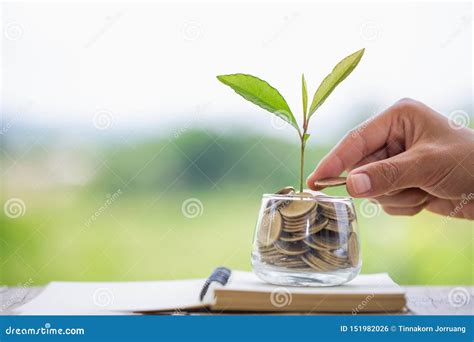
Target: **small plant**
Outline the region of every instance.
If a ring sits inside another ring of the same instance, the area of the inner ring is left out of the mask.
[[[311,134],[307,133],[309,121],[312,116],[336,87],[340,83],[355,69],[362,57],[365,49],[362,49],[346,57],[335,66],[330,74],[326,76],[319,86],[314,95],[308,112],[308,99],[306,82],[303,73],[302,78],[303,123],[301,129],[286,101],[278,90],[265,81],[254,76],[246,74],[237,74],[221,75],[217,76],[218,80],[232,88],[235,92],[243,97],[247,100],[276,115],[294,127],[297,131],[301,142],[300,151],[300,192],[303,192],[303,179],[304,157],[305,145]]]

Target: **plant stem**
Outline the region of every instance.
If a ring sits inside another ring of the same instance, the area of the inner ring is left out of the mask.
[[[304,167],[305,149],[306,141],[305,136],[307,131],[308,125],[308,119],[305,111],[303,111],[303,123],[302,132],[300,135],[301,146],[300,153],[300,182],[299,186],[300,188],[300,192],[303,192],[303,186],[304,180],[303,182],[304,172]]]
[[[301,140],[301,145],[300,164],[300,192],[303,192],[303,183],[304,165],[304,157],[305,143],[302,135]]]

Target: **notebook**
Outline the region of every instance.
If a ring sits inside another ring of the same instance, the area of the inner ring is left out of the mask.
[[[33,300],[15,310],[22,314],[111,314],[163,312],[209,311],[226,312],[300,312],[304,313],[335,312],[349,313],[374,312],[395,312],[403,310],[406,304],[404,290],[385,273],[380,274],[360,275],[348,283],[333,287],[288,287],[273,285],[264,282],[251,272],[231,271],[227,269],[231,277],[216,275],[216,271],[207,279],[172,280],[136,282],[52,282]]]

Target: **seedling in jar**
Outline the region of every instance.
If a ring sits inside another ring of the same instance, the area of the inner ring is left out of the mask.
[[[240,73],[217,76],[218,80],[232,88],[237,93],[249,101],[279,117],[295,128],[298,134],[300,142],[300,174],[299,191],[303,192],[305,147],[310,136],[308,129],[310,119],[333,91],[356,67],[364,54],[365,49],[362,49],[342,59],[324,79],[316,90],[308,111],[308,103],[307,86],[304,74],[302,76],[302,98],[303,106],[302,125],[300,126],[286,101],[278,90],[265,81],[255,76]]]

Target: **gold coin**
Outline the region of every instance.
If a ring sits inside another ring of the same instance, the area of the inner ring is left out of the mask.
[[[293,272],[293,269],[299,269],[305,267],[306,265],[307,264],[302,261],[297,263],[296,262],[292,263],[274,263],[273,265],[281,267],[290,268],[291,268]]]
[[[293,233],[285,232],[285,231],[281,233],[280,238],[281,241],[292,242],[300,241],[306,238],[306,234],[297,233]]]
[[[332,264],[322,259],[319,250],[318,252],[312,251],[314,252],[309,255],[312,255],[312,259],[310,256],[311,261],[319,265],[319,267],[323,268],[327,270],[334,270],[339,268],[339,265]]]
[[[291,233],[296,233],[303,232],[309,229],[314,223],[310,223],[306,224],[298,226],[283,226],[283,231]]]
[[[357,236],[355,232],[352,232],[349,237],[348,244],[348,252],[349,260],[352,266],[355,267],[358,265],[359,261],[359,244]]]
[[[309,198],[307,197],[312,198],[313,196],[313,194],[309,192],[304,192],[304,191],[302,192],[297,192],[295,196],[303,198]]]
[[[340,222],[330,219],[329,219],[327,224],[324,228],[331,231],[339,233],[346,233],[346,234],[352,231],[352,224],[347,222],[341,221]]]
[[[304,244],[300,242],[296,242],[292,243],[283,241],[277,241],[274,245],[277,250],[283,254],[290,255],[297,255],[304,254],[308,249]]]
[[[293,232],[297,232],[307,230],[316,223],[314,222],[316,221],[310,221],[303,224],[295,225],[293,225],[283,224],[283,229],[284,231]]]
[[[331,177],[329,178],[321,179],[314,182],[315,190],[320,190],[325,188],[328,187],[338,186],[346,184],[346,177]]]
[[[327,250],[325,251],[318,251],[318,254],[320,258],[329,263],[335,266],[342,268],[349,266],[347,257],[343,257],[335,255],[332,251]]]
[[[268,263],[273,263],[279,260],[283,257],[285,256],[280,253],[277,254],[279,255],[272,255],[270,256],[262,255],[260,259],[265,262]]]
[[[314,223],[309,227],[305,228],[303,232],[307,237],[314,234],[318,233],[320,231],[324,228],[324,222],[320,223]]]
[[[315,218],[318,214],[317,210],[313,209],[316,207],[312,206],[314,207],[299,216],[291,217],[283,216],[284,221],[288,223],[296,223],[300,222],[305,221],[308,219]],[[287,208],[282,206],[280,209],[281,210],[285,208]],[[288,202],[288,206],[292,205]],[[293,210],[296,208],[292,208],[289,210]],[[309,205],[305,205],[308,206],[309,208]],[[299,201],[301,200],[296,200]]]
[[[263,246],[258,243],[257,245],[258,247],[259,252],[265,253],[266,252],[271,252],[276,250],[274,246],[272,245],[267,246]]]
[[[309,252],[304,254],[301,258],[303,261],[311,267],[319,271],[329,271],[337,269],[337,267],[326,262],[319,258],[317,253],[313,252]]]
[[[313,249],[318,250],[329,250],[330,248],[326,246],[321,245],[317,243],[310,237],[302,241],[306,244],[306,245]]]
[[[312,234],[316,233],[320,231],[324,228],[326,228],[329,222],[329,219],[323,217],[316,220],[312,227],[310,229],[310,233]]]
[[[284,195],[294,194],[295,190],[292,186],[288,186],[281,189],[276,192],[275,193],[275,194]]]
[[[327,199],[323,200],[318,200],[318,205],[321,210],[335,210],[334,204],[333,201],[329,200],[332,198],[328,196]]]
[[[313,200],[304,199],[309,194],[304,193],[300,193],[295,196],[302,198],[289,201],[288,205],[283,206],[279,209],[281,214],[285,219],[289,220],[297,218],[300,218],[316,208],[317,203]]]
[[[283,254],[276,250],[274,251],[276,252],[266,253],[260,253],[260,258],[267,261],[270,260],[274,260],[286,257],[287,256]]]
[[[309,221],[314,221],[316,218],[318,214],[316,210],[310,210],[309,212],[299,217],[292,218],[288,218],[284,216],[283,217],[283,222],[286,224],[293,225],[291,224],[296,225],[305,223]]]
[[[312,269],[313,269],[320,272],[325,271],[319,267],[312,262],[306,255],[302,255],[301,257],[302,261]]]
[[[278,210],[274,211],[267,211],[263,213],[262,219],[260,223],[257,235],[257,240],[261,246],[269,246],[277,240],[280,233],[282,229],[282,218]]]
[[[324,229],[319,232],[313,235],[304,241],[311,247],[318,249],[336,249],[343,245],[347,241],[344,239],[345,235],[337,233]],[[318,247],[312,247],[316,245]]]
[[[282,254],[278,252],[274,253],[262,253],[260,254],[260,258],[263,260],[273,260],[282,256]]]
[[[306,230],[308,229],[315,224],[315,221],[313,220],[301,224],[295,225],[283,224],[283,230],[291,232],[292,231],[297,231]]]
[[[338,214],[335,210],[333,211],[328,210],[324,209],[320,211],[321,215],[326,216],[324,217],[330,218],[334,220],[337,220],[338,218]]]
[[[263,250],[259,250],[259,253],[264,256],[270,256],[278,254],[280,254],[274,247],[273,249]]]
[[[277,210],[281,207],[285,206],[288,201],[287,199],[279,199],[271,198],[273,199],[269,199],[266,205],[266,211],[273,211]]]
[[[266,207],[270,210],[275,210],[281,207],[281,206],[285,206],[286,204],[289,200],[288,199],[284,199],[272,198],[267,203]],[[290,186],[277,190],[276,194],[279,195],[285,195],[292,196],[295,192],[294,188]]]
[[[320,231],[325,228],[327,221],[325,222],[320,222],[305,226],[297,228],[292,228],[290,229],[284,226],[283,231],[286,234],[290,234],[293,236],[297,236],[302,238],[307,237],[310,235],[318,233]]]
[[[285,221],[283,221],[283,227],[286,228],[290,229],[294,228],[294,229],[307,227],[310,226],[316,222],[315,218],[311,218],[311,219],[306,220],[299,223],[289,223]]]
[[[283,226],[283,231],[285,232],[297,234],[307,234],[305,235],[313,234],[317,232],[323,228],[323,224],[326,224],[323,222],[317,222],[313,220],[303,224],[297,225],[289,225],[284,223]]]
[[[355,219],[355,215],[353,213],[347,212],[340,212],[342,211],[337,212],[333,212],[321,211],[321,215],[331,219],[334,220],[340,221],[347,222],[353,221]]]
[[[284,257],[274,261],[273,264],[277,266],[289,267],[293,268],[298,267],[303,267],[306,265],[305,264],[299,257],[291,256],[284,256]]]
[[[285,227],[283,228],[283,232],[291,233],[296,234],[303,232],[304,232],[304,227],[293,228],[289,228]]]

